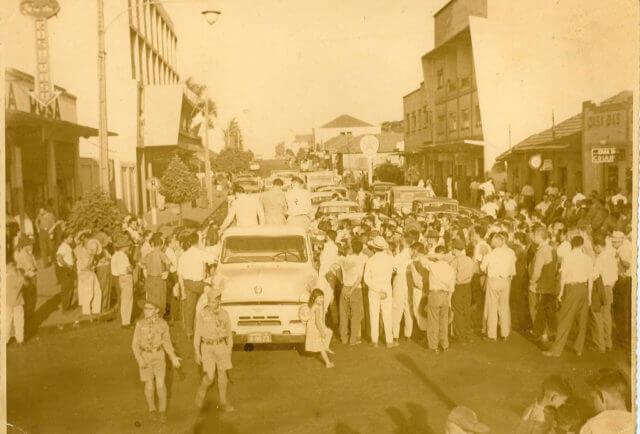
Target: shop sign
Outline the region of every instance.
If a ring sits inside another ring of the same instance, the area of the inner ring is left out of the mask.
[[[625,156],[625,150],[622,148],[608,147],[610,148],[592,148],[592,163],[596,164],[601,163],[614,163],[619,161],[623,161]]]

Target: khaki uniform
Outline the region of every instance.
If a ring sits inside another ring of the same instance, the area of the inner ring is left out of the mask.
[[[166,321],[161,318],[155,317],[153,318],[146,318],[137,322],[134,333],[132,348],[138,362],[141,381],[146,382],[153,381],[155,377],[159,382],[164,383],[166,368],[165,355],[165,351],[172,356],[175,353],[170,338],[170,334],[169,327]]]
[[[231,349],[229,345],[229,341],[232,337],[230,318],[227,312],[220,308],[216,313],[208,306],[206,306],[197,313],[195,324],[195,334],[200,337],[200,342],[202,366],[204,371],[209,378],[214,378],[216,369],[224,371],[232,368],[231,357]]]

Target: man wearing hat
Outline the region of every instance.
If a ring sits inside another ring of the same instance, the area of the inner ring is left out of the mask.
[[[165,384],[165,376],[166,370],[165,353],[168,355],[174,367],[179,369],[181,360],[176,354],[171,342],[169,326],[165,320],[160,317],[160,313],[163,308],[149,301],[141,300],[139,304],[144,313],[144,318],[136,323],[132,344],[133,353],[139,367],[140,378],[145,384],[145,395],[149,411],[152,418],[156,417],[156,409],[155,396],[156,390],[158,395],[158,407],[160,422],[166,422],[167,392]]]
[[[446,423],[445,434],[462,434],[485,433],[490,431],[489,427],[480,422],[475,412],[467,407],[459,406],[453,409],[449,414]]]
[[[89,230],[83,230],[78,233],[76,239],[76,247],[75,252],[78,283],[78,302],[82,309],[82,314],[92,319],[92,314],[99,314],[101,306],[101,291],[99,282],[94,270],[95,247],[88,241],[92,241],[88,237]]]
[[[224,411],[229,412],[235,410],[227,401],[227,386],[228,382],[227,371],[232,368],[231,355],[233,344],[233,340],[229,315],[221,306],[221,296],[222,292],[220,282],[215,282],[206,293],[207,303],[205,307],[198,311],[195,321],[194,334],[194,340],[195,360],[196,364],[201,365],[205,374],[197,392],[195,401],[198,408],[202,408],[208,389],[214,381],[217,370],[218,378],[219,406]]]
[[[75,259],[71,245],[73,241],[73,236],[69,233],[64,233],[62,242],[58,247],[56,252],[57,270],[58,279],[61,287],[61,309],[62,313],[66,313],[71,306],[73,296],[74,282],[74,271]]]
[[[114,249],[116,250],[111,259],[111,273],[116,279],[120,295],[120,303],[121,325],[124,328],[130,327],[133,304],[133,280],[132,269],[127,252],[131,245],[131,241],[128,235],[121,233],[116,236],[114,243]]]
[[[395,256],[393,266],[395,273],[392,284],[393,294],[392,301],[393,323],[393,336],[396,341],[400,338],[400,328],[403,317],[404,319],[404,335],[407,340],[411,338],[413,329],[413,318],[410,305],[409,286],[407,278],[407,269],[412,263],[412,256],[411,245],[417,241],[417,235],[414,231],[400,238],[401,251]]]
[[[16,247],[15,260],[17,268],[21,271],[25,278],[25,282],[23,287],[24,307],[25,316],[27,323],[26,329],[28,336],[31,332],[31,319],[36,308],[37,294],[37,263],[33,251],[34,242],[32,238],[23,235],[19,239]]]
[[[167,301],[167,293],[166,280],[171,266],[171,262],[163,250],[164,242],[160,233],[155,233],[150,239],[152,250],[143,257],[140,263],[145,275],[145,286],[146,298],[161,307],[161,314],[163,315],[166,309]]]
[[[378,346],[379,321],[381,313],[387,347],[390,348],[399,345],[393,342],[392,325],[392,290],[391,283],[393,272],[393,258],[388,252],[389,246],[383,237],[379,235],[367,244],[375,252],[366,262],[364,274],[364,281],[369,289],[368,293],[370,321],[371,339],[373,345]]]

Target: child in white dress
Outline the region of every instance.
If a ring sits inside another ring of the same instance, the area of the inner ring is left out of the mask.
[[[318,289],[314,289],[311,294],[309,300],[308,305],[310,309],[310,316],[306,326],[306,333],[305,350],[308,352],[319,352],[327,368],[333,368],[334,364],[329,359],[327,354],[335,354],[329,347],[332,337],[332,330],[325,326],[324,316],[325,312],[324,307],[324,298],[322,290]]]

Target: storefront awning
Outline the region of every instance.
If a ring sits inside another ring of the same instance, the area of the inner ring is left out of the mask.
[[[496,161],[503,161],[507,159],[516,154],[530,153],[535,152],[562,151],[570,148],[571,144],[550,145],[546,144],[541,144],[539,145],[534,145],[526,147],[513,148],[503,153],[496,157]]]
[[[189,151],[199,151],[202,147],[201,139],[196,133],[189,130],[192,118],[195,114],[195,108],[197,104],[197,97],[183,85],[164,85],[160,86],[146,86],[144,92],[144,105],[145,109],[144,122],[144,148],[178,148]]]
[[[8,109],[5,111],[6,119],[6,128],[38,128],[44,126],[55,128],[60,128],[65,133],[85,138],[99,136],[98,129],[59,119],[51,118],[32,113]],[[108,132],[108,136],[117,136],[116,132]]]
[[[483,150],[484,142],[475,140],[464,140],[459,142],[447,143],[441,143],[431,144],[420,146],[420,151],[425,152],[445,152],[449,153],[470,152],[480,152]]]

